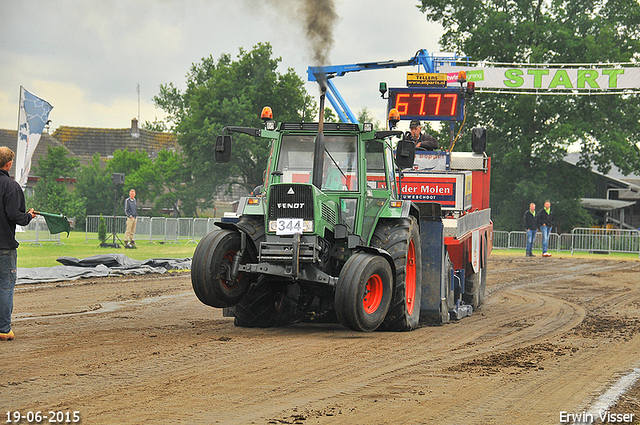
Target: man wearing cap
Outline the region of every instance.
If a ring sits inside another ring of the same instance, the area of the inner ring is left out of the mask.
[[[433,136],[426,134],[421,134],[421,122],[418,120],[412,120],[410,123],[410,127],[411,139],[414,143],[416,148],[420,148],[425,149],[430,151],[437,150],[439,147],[437,140]]]

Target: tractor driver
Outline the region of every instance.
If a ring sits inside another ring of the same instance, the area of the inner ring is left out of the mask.
[[[418,120],[411,120],[410,125],[410,129],[411,139],[414,143],[416,148],[420,148],[425,149],[431,151],[437,150],[439,147],[437,140],[432,136],[421,132],[421,122]]]

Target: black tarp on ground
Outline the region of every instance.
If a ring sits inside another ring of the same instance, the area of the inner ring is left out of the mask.
[[[53,282],[73,280],[82,278],[130,275],[139,275],[149,273],[164,273],[168,270],[188,270],[191,266],[191,258],[175,259],[164,258],[143,260],[134,260],[122,254],[102,254],[80,259],[69,257],[61,257],[56,260],[64,265],[51,267],[27,268],[17,268],[17,284],[28,284],[44,282]]]

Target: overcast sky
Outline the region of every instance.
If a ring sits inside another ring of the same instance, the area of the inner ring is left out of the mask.
[[[159,91],[159,86],[170,82],[184,90],[186,76],[191,65],[210,55],[217,59],[225,52],[236,58],[239,47],[249,50],[260,41],[272,43],[275,58],[282,57],[280,72],[291,66],[306,82],[306,68],[313,64],[310,46],[306,39],[301,15],[295,8],[299,0],[0,0],[0,129],[17,129],[19,93],[20,86],[49,101],[54,107],[50,115],[52,131],[60,125],[84,127],[125,128],[130,126],[131,119],[138,116],[137,84],[140,84],[140,118],[143,122],[165,117],[163,111],[155,108],[152,99]],[[427,21],[416,7],[418,0],[334,0],[337,17],[333,31],[334,45],[326,57],[332,65],[377,61],[410,59],[420,48],[436,53],[442,28]],[[381,70],[352,73],[334,80],[353,113],[365,106],[383,122],[386,107],[377,90],[379,81],[387,81],[390,86],[404,86],[406,72],[417,72],[417,68],[407,67],[396,70]],[[317,84],[307,83],[307,90],[314,95],[318,94]]]

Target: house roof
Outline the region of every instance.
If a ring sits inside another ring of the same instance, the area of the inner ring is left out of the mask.
[[[97,152],[103,158],[112,157],[116,150],[127,150],[131,152],[138,150],[144,150],[151,158],[155,158],[160,150],[180,150],[175,134],[152,131],[138,128],[137,119],[133,118],[130,128],[116,129],[61,126],[52,134],[42,133],[40,141],[37,146],[32,159],[32,169],[36,167],[41,156],[46,156],[48,145],[63,146],[69,151],[69,155],[78,159],[83,166],[91,162],[92,156]],[[0,146],[7,146],[15,152],[17,151],[17,130],[10,130],[0,129]]]
[[[61,146],[62,144],[48,133],[42,133],[41,138],[33,155],[31,169],[38,165],[39,160],[41,156],[46,156],[47,152],[47,145]],[[15,152],[17,152],[17,146],[18,134],[17,130],[12,130],[0,129],[0,146],[7,146]],[[15,167],[11,169],[10,175],[14,176],[15,171]],[[73,150],[68,148],[70,155],[75,156]]]
[[[591,171],[595,174],[602,176],[621,187],[636,191],[640,191],[640,175],[630,174],[625,176],[619,168],[612,164],[610,170],[606,175],[598,171],[595,165],[591,165]],[[568,153],[563,159],[564,161],[576,166],[580,158],[578,153]]]
[[[103,157],[111,157],[116,150],[127,150],[131,152],[138,150],[144,150],[150,157],[155,157],[160,150],[178,150],[177,140],[174,134],[158,132],[137,128],[137,120],[133,120],[131,128],[114,129],[61,126],[52,134],[58,141],[74,153],[84,163],[97,152]]]
[[[596,198],[582,198],[580,201],[582,206],[586,208],[601,211],[611,211],[616,210],[630,206],[635,204],[635,201],[631,202],[619,200],[606,199]]]

